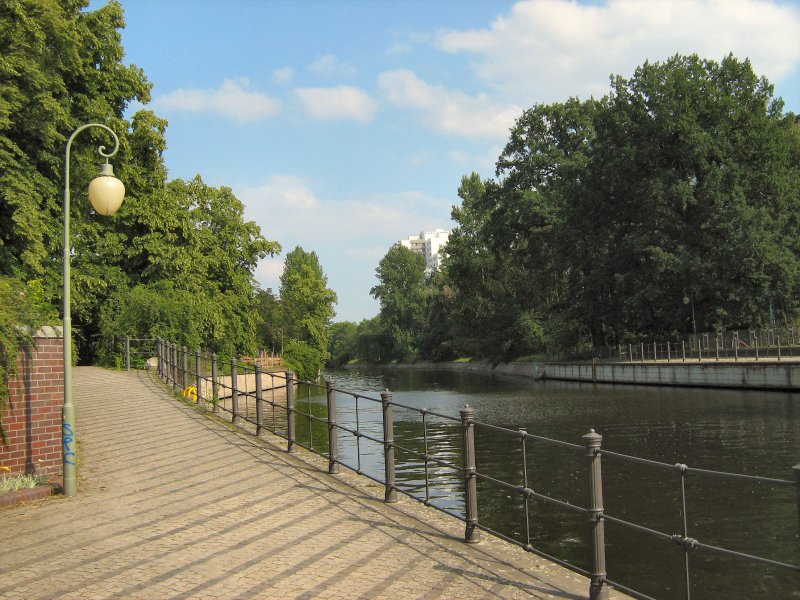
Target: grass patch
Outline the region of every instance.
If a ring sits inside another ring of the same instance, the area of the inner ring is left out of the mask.
[[[47,475],[41,475],[19,474],[17,475],[10,475],[0,478],[0,495],[9,493],[24,489],[30,489],[45,485],[50,481]]]

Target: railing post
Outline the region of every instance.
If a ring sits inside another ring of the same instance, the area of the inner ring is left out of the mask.
[[[336,395],[333,380],[326,380],[327,396],[327,413],[329,456],[329,474],[335,474],[339,473],[339,466],[337,461],[338,453],[338,440],[336,422]]]
[[[157,374],[160,378],[163,372],[162,367],[162,352],[161,339],[159,336],[156,340],[157,367]]]
[[[182,389],[185,390],[188,386],[188,369],[187,350],[186,346],[182,346]]]
[[[173,361],[172,366],[172,370],[173,388],[178,387],[178,347],[176,343],[172,343],[172,357]]]
[[[800,464],[798,464],[793,467],[794,476],[796,484],[797,501],[798,515],[798,527],[800,531]]]
[[[201,370],[201,354],[199,348],[195,353],[195,369],[196,387],[197,401],[198,407],[203,407],[202,379]]]
[[[392,392],[387,390],[381,393],[383,421],[384,455],[385,477],[385,503],[393,503],[397,501],[395,474],[394,453],[393,426],[392,401]]]
[[[238,387],[237,366],[237,362],[236,358],[231,358],[231,408],[232,412],[231,423],[237,423],[239,419],[238,414]]]
[[[477,487],[474,433],[474,427],[475,409],[466,404],[460,411],[462,427],[463,453],[463,468],[465,495],[465,542],[470,543],[476,543],[480,541],[480,531],[478,527],[477,502]]]
[[[164,381],[168,386],[171,382],[172,367],[171,364],[171,343],[168,341],[164,341],[163,345],[164,349],[164,365],[165,369],[164,374]]]
[[[218,385],[218,375],[217,358],[218,358],[216,353],[212,353],[212,409],[214,413],[218,412],[219,399],[218,392],[219,394]]]
[[[582,437],[589,462],[589,501],[588,514],[592,532],[592,570],[589,594],[590,600],[608,600],[608,588],[605,580],[607,575],[606,570],[604,533],[601,457],[600,450],[602,437],[591,428],[588,433]]]
[[[629,344],[629,358],[628,362],[633,362],[632,345],[633,344]]]
[[[287,412],[287,451],[291,453],[297,452],[295,434],[295,416],[294,403],[295,399],[294,380],[294,375],[292,371],[285,372],[286,380]]]
[[[681,344],[682,350],[682,360],[684,363],[686,359],[685,344],[685,340],[682,340]]]
[[[126,371],[130,371],[130,337],[126,335],[125,342],[125,363]]]
[[[162,343],[164,360],[164,366],[163,379],[165,383],[169,385],[170,381],[171,371],[171,346],[168,341],[164,340]]]
[[[256,409],[256,435],[258,436],[262,434],[263,426],[263,393],[261,373],[261,366],[259,361],[256,361],[254,365],[255,379]]]

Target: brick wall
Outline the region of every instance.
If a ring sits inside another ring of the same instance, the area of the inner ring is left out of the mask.
[[[61,328],[44,327],[35,335],[33,347],[24,348],[17,362],[17,376],[10,381],[10,398],[2,417],[7,436],[6,444],[0,443],[0,466],[8,467],[15,473],[60,474],[62,470],[61,423],[61,411],[63,403],[63,342]]]

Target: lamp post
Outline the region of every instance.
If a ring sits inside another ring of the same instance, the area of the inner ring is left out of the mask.
[[[106,163],[102,165],[101,174],[89,184],[89,198],[96,212],[106,216],[114,215],[123,202],[125,190],[123,183],[114,177],[112,167],[107,160],[117,153],[119,146],[118,136],[108,127],[102,124],[90,123],[82,126],[75,130],[69,138],[66,147],[65,164],[64,213],[63,286],[63,351],[64,373],[64,401],[62,414],[63,484],[64,495],[75,496],[77,489],[77,443],[75,431],[75,417],[72,399],[72,346],[70,286],[70,232],[69,228],[70,206],[70,150],[73,141],[78,134],[91,127],[98,127],[110,133],[114,140],[114,149],[108,154],[104,146],[97,147],[98,153],[106,159]]]

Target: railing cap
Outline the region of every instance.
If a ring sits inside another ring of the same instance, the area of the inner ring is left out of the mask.
[[[602,441],[602,435],[596,433],[594,429],[590,429],[588,433],[582,436],[582,440],[587,447],[599,447]]]

